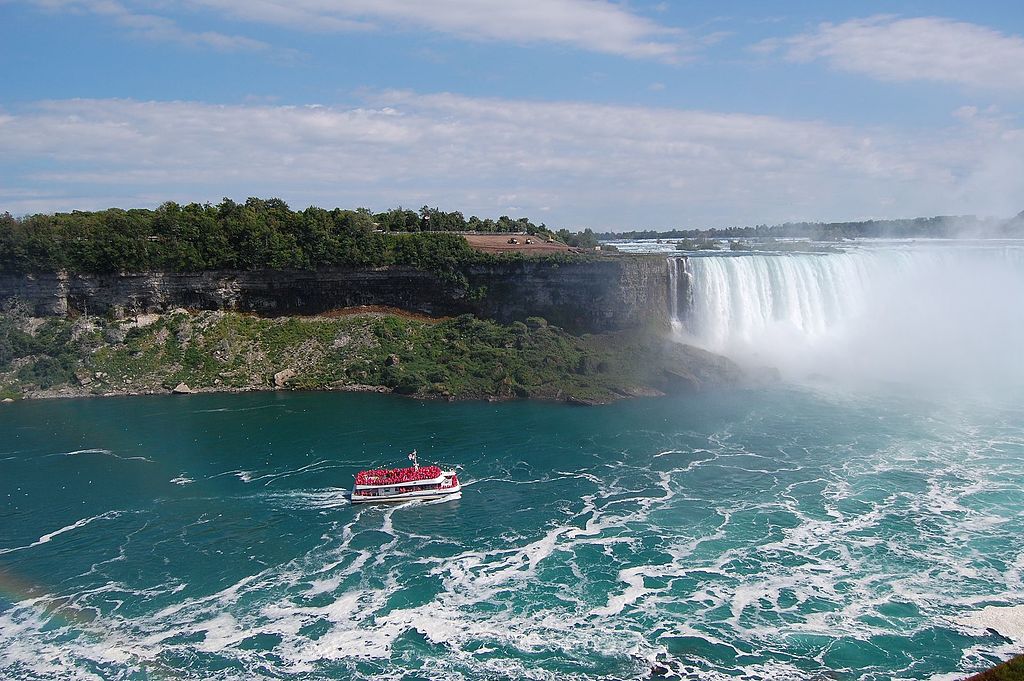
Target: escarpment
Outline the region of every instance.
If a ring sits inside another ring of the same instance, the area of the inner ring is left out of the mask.
[[[313,315],[340,308],[360,306],[388,306],[439,317],[469,313],[504,323],[538,316],[575,333],[599,333],[668,323],[670,264],[659,256],[621,256],[571,262],[534,259],[468,266],[453,280],[431,272],[404,267],[367,269],[329,268],[314,270],[220,270],[196,272],[156,272],[105,274],[0,274],[0,298],[8,305],[17,303],[34,316],[62,316],[71,313],[101,314],[115,317],[164,312],[177,308],[247,312],[264,316]]]

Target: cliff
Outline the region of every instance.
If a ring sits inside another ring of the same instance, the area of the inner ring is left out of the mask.
[[[0,395],[8,398],[280,389],[376,390],[437,399],[549,399],[591,404],[632,396],[693,391],[743,382],[739,369],[725,358],[665,340],[662,333],[685,285],[677,260],[624,256],[565,262],[538,259],[474,266],[447,278],[411,268],[78,275],[0,276],[0,294],[10,313],[0,316]]]
[[[668,323],[669,267],[661,256],[621,256],[567,263],[537,259],[470,267],[463,272],[470,285],[451,284],[433,273],[407,268],[235,271],[212,271],[188,273],[159,272],[101,275],[75,274],[0,275],[0,302],[16,301],[34,316],[62,316],[72,312],[122,317],[145,313],[161,313],[177,308],[250,312],[263,316],[308,315],[354,306],[387,306],[437,316],[471,314],[505,323],[539,316],[574,333],[599,333]]]

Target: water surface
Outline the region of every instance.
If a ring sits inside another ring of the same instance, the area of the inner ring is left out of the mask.
[[[424,403],[376,395],[316,394],[205,395],[15,403],[0,410],[0,675],[13,678],[154,679],[437,679],[644,679],[656,658],[691,679],[951,679],[1011,653],[1015,645],[987,627],[1010,631],[1024,612],[1024,410],[963,401],[952,406],[906,397],[854,397],[781,387],[692,398],[641,399],[593,409],[541,403]],[[352,508],[343,496],[358,468],[401,462],[412,447],[426,460],[459,466],[466,486],[461,501]]]

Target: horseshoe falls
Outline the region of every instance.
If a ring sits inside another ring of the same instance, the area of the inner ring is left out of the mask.
[[[1014,391],[1024,383],[1024,243],[1012,241],[870,243],[833,254],[756,254],[743,257],[689,257],[690,294],[683,327],[676,332],[683,339],[745,363],[777,367],[787,379],[859,387],[918,388],[932,396],[984,395]]]
[[[955,681],[1019,652],[1024,643],[1024,405],[1021,399],[1021,246],[1002,242],[912,243],[857,244],[843,253],[692,256],[678,264],[677,335],[751,365],[778,367],[782,380],[744,389],[632,400],[591,408],[533,402],[477,403],[419,402],[383,395],[283,392],[17,402],[0,408],[0,678],[18,679],[577,680],[787,681],[924,679]],[[465,488],[457,502],[352,507],[344,497],[358,469],[401,463],[414,447],[422,461],[457,466]]]

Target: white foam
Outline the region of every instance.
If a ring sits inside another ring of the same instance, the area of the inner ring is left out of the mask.
[[[61,452],[50,455],[51,456],[74,456],[84,454],[95,454],[110,455],[114,454],[110,450],[98,448],[86,448],[88,449],[75,450],[67,452]]]
[[[52,532],[43,535],[30,544],[24,546],[0,549],[0,555],[11,553],[17,551],[33,548],[50,542],[55,537],[85,526],[97,520],[111,519],[120,515],[121,511],[111,511],[98,515],[81,519],[69,525],[60,528]]]
[[[629,586],[621,594],[610,597],[606,606],[592,609],[592,614],[603,616],[617,615],[623,610],[625,606],[634,603],[642,596],[652,591],[644,586],[644,572],[650,570],[650,565],[620,570],[618,575],[620,580]]]
[[[58,453],[47,455],[50,456],[75,456],[89,454],[95,454],[107,456],[126,461],[142,461],[152,463],[152,460],[143,456],[121,456],[107,449],[95,448],[84,449]]]
[[[232,413],[275,408],[279,406],[275,404],[264,405],[236,408],[220,408],[197,410],[193,413]]]
[[[1024,604],[1014,606],[988,606],[978,611],[967,614],[962,621],[966,626],[979,629],[991,629],[996,631],[1001,635],[1011,639],[1019,643],[1024,641]]]
[[[231,646],[236,645],[250,635],[233,616],[227,613],[220,613],[211,619],[197,623],[193,631],[205,633],[203,641],[198,644],[198,649],[207,652],[220,652]]]
[[[283,479],[304,473],[320,472],[341,467],[327,460],[320,460],[293,470],[289,470],[281,473],[276,473],[264,475],[255,479],[267,481],[263,484],[266,486],[280,479]]]

